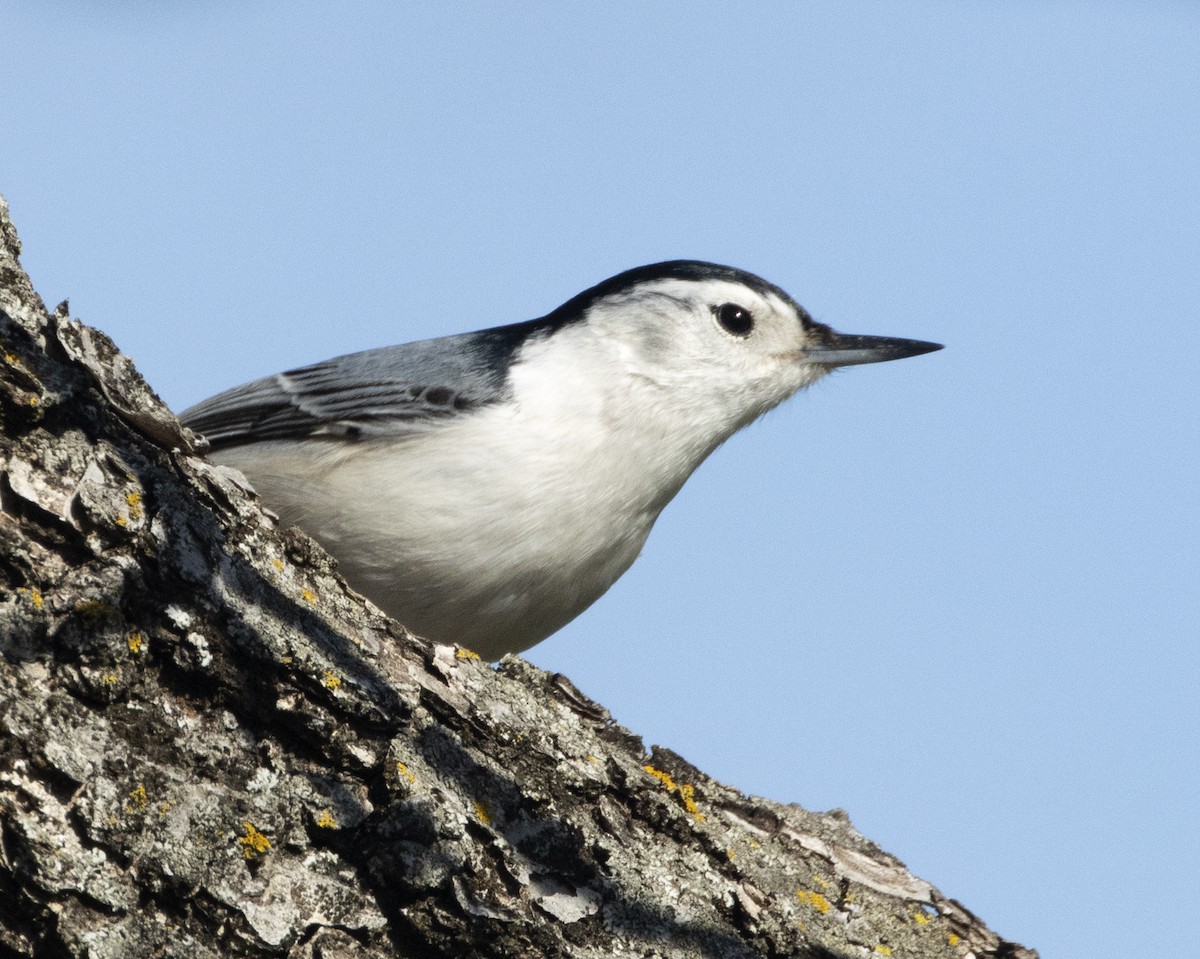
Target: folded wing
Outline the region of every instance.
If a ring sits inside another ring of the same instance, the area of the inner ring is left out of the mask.
[[[236,387],[193,406],[180,416],[185,425],[207,437],[214,449],[264,441],[328,436],[346,439],[396,438],[427,431],[504,397],[508,370],[516,351],[529,336],[522,324],[350,354]]]

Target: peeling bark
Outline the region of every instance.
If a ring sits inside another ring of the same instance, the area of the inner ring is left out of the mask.
[[[651,750],[565,680],[510,657],[494,670],[456,647],[428,646],[347,588],[329,557],[299,530],[279,530],[237,473],[205,463],[198,445],[105,335],[43,305],[19,265],[17,236],[0,202],[0,956],[491,957],[1035,957],[1035,953],[1000,939],[969,913],[856,832],[842,812],[819,814],[738,793],[665,750]]]

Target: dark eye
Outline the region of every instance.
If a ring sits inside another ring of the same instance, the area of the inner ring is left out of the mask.
[[[754,319],[750,311],[743,307],[733,303],[726,303],[714,309],[718,322],[727,332],[740,337],[748,336],[754,327]]]

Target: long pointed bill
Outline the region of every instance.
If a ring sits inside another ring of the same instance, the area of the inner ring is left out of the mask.
[[[839,367],[895,360],[932,352],[944,348],[941,344],[908,339],[862,335],[845,335],[830,331],[822,345],[805,349],[804,354],[806,362],[832,367]]]

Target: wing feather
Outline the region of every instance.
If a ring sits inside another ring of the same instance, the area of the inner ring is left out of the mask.
[[[533,322],[346,355],[236,387],[193,406],[180,416],[185,425],[207,437],[214,449],[263,441],[327,436],[350,438],[400,437],[429,430],[506,396],[507,371],[521,345],[539,331]]]

